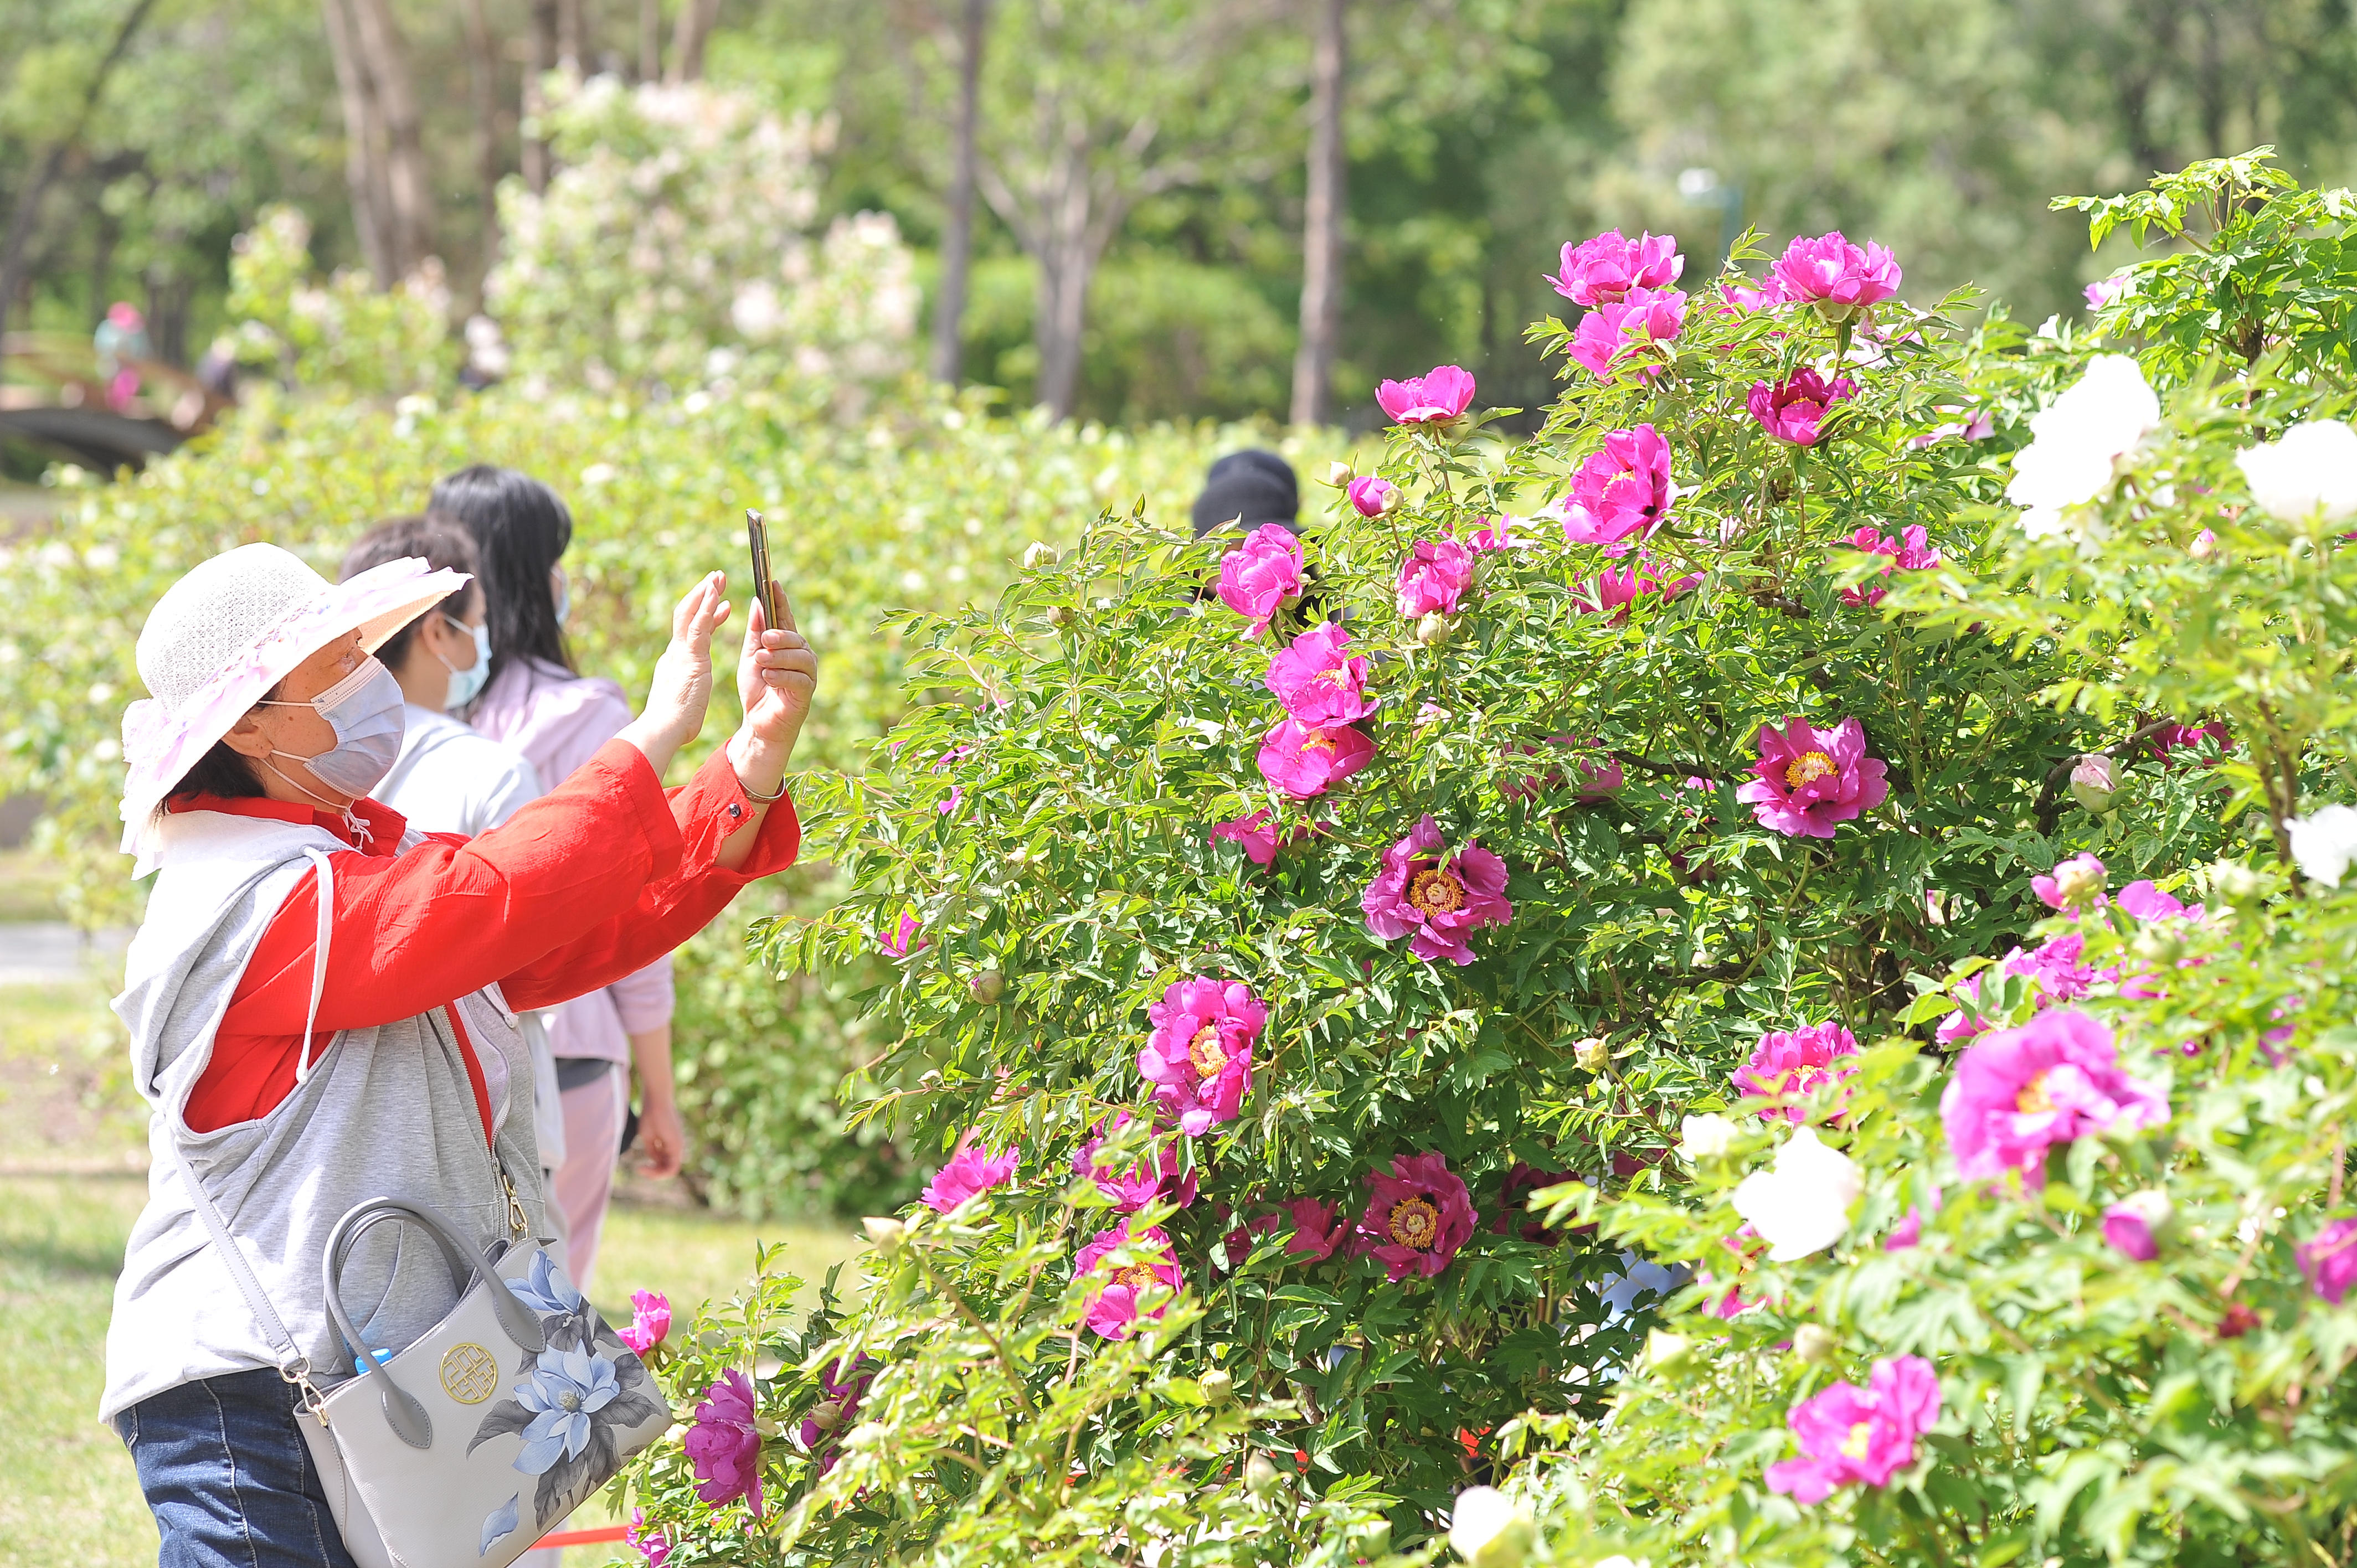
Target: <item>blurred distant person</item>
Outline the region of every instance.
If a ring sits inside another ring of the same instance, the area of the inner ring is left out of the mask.
[[[434,486],[429,510],[463,523],[473,542],[487,604],[491,658],[486,688],[464,714],[475,730],[523,754],[545,789],[556,789],[633,717],[619,684],[576,671],[563,634],[571,597],[560,558],[570,542],[573,522],[566,504],[547,485],[514,470],[479,464],[447,477]],[[630,1068],[636,1066],[642,1100],[637,1131],[650,1176],[669,1177],[680,1170],[685,1140],[675,1101],[671,1036],[673,993],[668,956],[620,981],[578,997],[546,1015],[563,1112],[565,1156],[551,1188],[551,1206],[564,1210],[569,1273],[587,1294],[628,1116]]]
[[[234,338],[226,333],[216,337],[198,361],[193,373],[205,392],[222,400],[234,401],[236,394],[237,371],[237,346]]]
[[[126,301],[114,301],[92,336],[101,377],[105,381],[108,405],[119,413],[125,411],[140,387],[140,374],[129,361],[149,360],[153,357],[142,312]]]
[[[480,584],[471,583],[406,625],[377,648],[377,658],[392,671],[404,697],[404,723],[399,752],[390,771],[371,794],[421,832],[479,835],[504,823],[516,810],[544,793],[533,768],[521,754],[477,733],[447,710],[462,707],[480,693],[488,678],[491,650]],[[340,564],[339,582],[390,561],[421,558],[432,567],[473,575],[478,568],[471,536],[453,519],[412,516],[379,522],[352,545]],[[544,1180],[552,1187],[565,1154],[562,1106],[554,1058],[539,1013],[522,1014],[521,1028],[533,1066],[535,1127]],[[563,1216],[551,1205],[551,1214],[564,1265]]]
[[[1276,523],[1298,534],[1298,487],[1294,470],[1281,456],[1269,450],[1254,448],[1229,454],[1211,465],[1203,489],[1192,505],[1193,532],[1198,539],[1231,524],[1239,534],[1248,534],[1263,524]]]

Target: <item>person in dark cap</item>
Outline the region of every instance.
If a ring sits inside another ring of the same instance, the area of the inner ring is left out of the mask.
[[[1297,533],[1298,491],[1295,472],[1281,456],[1265,449],[1247,449],[1224,456],[1211,465],[1204,488],[1192,506],[1193,532],[1199,539],[1220,528],[1233,525],[1240,534],[1248,534],[1256,527],[1274,522]]]

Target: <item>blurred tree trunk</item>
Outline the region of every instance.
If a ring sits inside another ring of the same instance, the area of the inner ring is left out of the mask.
[[[534,126],[544,109],[543,78],[554,68],[556,47],[556,0],[530,0],[527,53],[521,94],[522,113],[527,126]],[[522,141],[521,163],[528,188],[535,194],[544,194],[551,170],[548,146],[544,137],[528,131]]]
[[[29,275],[24,263],[47,191],[55,181],[70,151],[80,142],[99,102],[106,82],[154,7],[156,0],[135,0],[121,22],[109,48],[93,71],[73,119],[61,136],[51,143],[27,177],[13,205],[5,239],[0,239],[0,329],[5,329],[9,311]]]
[[[362,258],[380,287],[388,286],[395,275],[389,246],[389,199],[381,153],[383,136],[369,74],[361,59],[361,48],[346,0],[322,0],[322,8],[341,102],[347,145],[346,173],[356,237]]]
[[[1321,424],[1331,419],[1331,375],[1339,342],[1344,253],[1343,224],[1346,209],[1347,151],[1343,134],[1343,109],[1347,78],[1346,0],[1318,0],[1318,27],[1312,52],[1311,117],[1304,230],[1304,268],[1297,349],[1289,419],[1297,425]]]
[[[479,220],[480,237],[475,295],[479,303],[482,285],[496,261],[498,247],[497,188],[500,172],[498,115],[498,41],[490,26],[484,0],[463,0],[462,13],[468,54],[472,106],[476,123]]]
[[[932,373],[936,380],[955,385],[962,378],[962,321],[967,295],[971,258],[981,70],[989,0],[964,0],[960,36],[960,87],[954,138],[954,160],[946,225],[942,250],[942,272],[935,316]]]
[[[387,249],[395,281],[414,270],[434,251],[433,190],[423,148],[421,115],[406,62],[406,47],[391,11],[390,0],[351,0],[356,34],[385,136],[385,187],[389,199]]]
[[[662,75],[662,0],[640,0],[639,78],[643,82],[660,81]]]
[[[588,25],[585,11],[585,0],[558,0],[556,56],[558,67],[577,79],[587,74]]]
[[[705,43],[716,19],[720,0],[681,0],[673,45],[673,60],[667,80],[675,84],[701,80],[704,73]]]

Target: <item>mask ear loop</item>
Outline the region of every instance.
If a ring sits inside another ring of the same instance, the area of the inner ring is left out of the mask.
[[[317,916],[315,941],[315,959],[308,1010],[299,1052],[296,1079],[298,1087],[307,1080],[312,1069],[311,1047],[314,1027],[324,990],[332,929],[334,883],[328,854],[316,848],[306,847],[304,854],[313,864],[317,875]]]

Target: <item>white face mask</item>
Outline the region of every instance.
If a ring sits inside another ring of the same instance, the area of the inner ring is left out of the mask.
[[[402,692],[390,670],[371,655],[347,676],[304,703],[267,700],[263,705],[309,705],[329,723],[337,737],[334,746],[308,758],[274,749],[269,755],[303,762],[323,785],[355,798],[364,795],[385,777],[397,758],[404,732]],[[282,779],[317,800],[317,794],[273,767]]]
[[[454,628],[470,635],[475,644],[476,655],[473,664],[464,669],[453,667],[436,652],[436,656],[449,672],[450,680],[444,708],[456,711],[472,702],[481,692],[488,679],[492,650],[488,625],[471,627],[445,614],[442,618]]]

